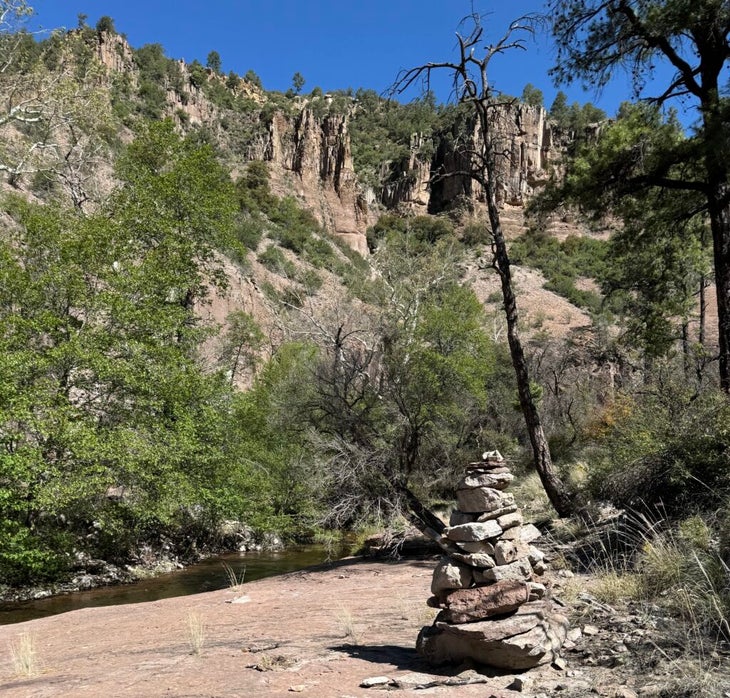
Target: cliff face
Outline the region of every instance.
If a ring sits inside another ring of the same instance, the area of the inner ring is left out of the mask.
[[[345,240],[349,245],[363,254],[367,254],[365,232],[369,224],[368,209],[353,166],[348,128],[348,116],[336,114],[318,118],[306,107],[294,118],[288,118],[280,113],[275,114],[269,126],[268,138],[262,143],[258,158],[271,162],[272,188],[279,195],[295,195],[320,221],[327,230]]]
[[[434,135],[432,144],[425,144],[423,136],[415,135],[411,138],[410,156],[396,163],[384,163],[381,172],[382,189],[378,207],[359,184],[352,160],[348,114],[326,114],[318,117],[306,102],[295,98],[291,103],[293,116],[277,111],[264,124],[261,120],[243,149],[239,148],[233,168],[252,160],[263,160],[270,164],[272,191],[281,196],[293,196],[318,219],[328,232],[341,238],[362,254],[367,255],[366,230],[377,219],[377,208],[397,209],[416,214],[439,213],[461,202],[475,208],[483,198],[481,186],[461,173],[470,169],[462,151],[479,143],[481,135],[474,120],[463,120],[450,130]],[[498,136],[500,153],[498,201],[508,209],[520,210],[537,189],[544,185],[565,150],[567,139],[547,118],[544,109],[515,102],[494,110],[494,128]],[[209,99],[205,89],[195,85],[185,61],[177,61],[182,85],[165,85],[167,112],[183,129],[193,125],[204,125],[223,141],[228,137],[222,124],[228,117],[225,110]],[[122,36],[102,32],[98,38],[98,57],[110,74],[123,73],[134,86],[140,81],[134,53]],[[267,95],[253,84],[241,80],[235,92],[260,108],[254,119],[264,119],[261,107],[267,103]],[[207,80],[224,82],[224,78],[208,70]],[[435,154],[426,162],[420,154],[426,149]]]
[[[421,161],[417,154],[422,143],[414,139],[411,145],[411,158],[392,170],[383,190],[383,203],[388,207],[398,206],[420,213],[438,213],[461,201],[476,203],[483,199],[482,188],[470,178],[459,173],[469,171],[469,162],[463,150],[475,149],[481,138],[480,129],[474,121],[467,121],[435,136],[435,153],[430,162]],[[552,171],[558,164],[567,144],[567,138],[548,120],[544,109],[515,102],[501,107],[493,112],[493,126],[497,140],[499,179],[498,198],[499,204],[522,207],[536,191],[546,183]]]
[[[343,238],[350,246],[367,255],[365,232],[369,224],[368,209],[353,167],[347,115],[326,115],[319,118],[303,103],[294,117],[289,117],[280,112],[275,113],[268,124],[248,144],[239,164],[254,160],[263,160],[270,163],[272,190],[280,196],[293,195],[311,212],[330,233]],[[193,83],[187,63],[181,60],[177,64],[184,89],[168,84],[164,86],[168,115],[177,120],[181,127],[205,125],[221,139],[227,138],[220,124],[225,115],[224,110],[207,98],[205,91]],[[110,75],[125,74],[132,85],[137,86],[139,77],[133,51],[121,35],[102,32],[98,36],[97,56]],[[251,83],[240,81],[235,92],[261,107],[267,101],[264,93]],[[223,81],[222,77],[207,70],[207,79]]]

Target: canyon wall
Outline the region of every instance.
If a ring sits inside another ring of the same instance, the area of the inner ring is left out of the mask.
[[[414,215],[443,212],[461,204],[470,209],[477,208],[483,196],[480,185],[464,174],[470,167],[462,152],[477,145],[481,136],[475,120],[461,119],[450,130],[435,134],[431,144],[426,144],[423,135],[415,134],[411,137],[410,156],[396,163],[384,162],[381,169],[382,190],[377,196],[360,185],[353,163],[349,127],[351,113],[328,113],[317,115],[305,99],[292,96],[288,115],[278,110],[264,120],[263,110],[255,118],[262,119],[242,154],[231,165],[235,172],[251,160],[262,160],[269,163],[272,189],[278,196],[293,196],[318,219],[328,232],[343,239],[362,254],[367,254],[366,231],[384,209],[396,209]],[[568,137],[549,121],[544,108],[525,105],[516,101],[493,110],[493,125],[498,138],[499,200],[509,217],[520,221],[523,206],[538,189],[546,183],[568,145]],[[188,66],[182,59],[178,64],[185,89],[166,84],[167,112],[183,129],[204,124],[219,140],[228,136],[221,124],[227,115],[191,80]],[[100,33],[97,56],[111,73],[125,73],[134,85],[139,80],[133,52],[122,36]],[[235,92],[261,107],[267,103],[267,94],[251,83],[242,80]],[[209,81],[226,80],[208,69],[206,74]],[[420,154],[426,150],[435,154],[426,162]]]

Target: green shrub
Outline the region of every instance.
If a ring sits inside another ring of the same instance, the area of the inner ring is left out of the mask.
[[[336,258],[333,248],[329,241],[321,237],[310,237],[306,242],[304,248],[304,258],[310,263],[318,268],[330,268],[330,266]]]
[[[723,394],[709,390],[698,397],[684,386],[663,385],[659,390],[632,397],[621,394],[608,406],[599,423],[590,428],[602,450],[603,458],[596,457],[589,478],[589,487],[595,497],[607,499],[619,506],[661,506],[669,517],[686,515],[688,511],[709,510],[724,506],[730,496],[730,406]]]
[[[486,223],[471,223],[464,228],[461,234],[461,238],[464,244],[469,247],[473,247],[489,243],[490,231]]]
[[[313,270],[309,269],[297,275],[297,281],[303,285],[306,295],[312,295],[318,291],[323,285],[323,279]]]
[[[290,278],[294,277],[296,273],[296,269],[292,263],[285,256],[281,249],[273,245],[271,245],[258,256],[258,260],[269,270],[277,274]]]
[[[234,230],[234,234],[237,240],[246,248],[253,251],[257,250],[264,232],[264,224],[259,218],[251,216],[246,216],[238,219]]]
[[[11,521],[5,521],[0,524],[0,536],[4,542],[0,549],[0,579],[5,583],[12,586],[23,586],[57,580],[68,570],[72,541],[71,537],[57,532],[46,534],[37,531],[33,532]]]

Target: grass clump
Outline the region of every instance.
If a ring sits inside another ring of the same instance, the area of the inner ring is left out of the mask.
[[[244,566],[241,572],[237,573],[233,567],[224,561],[222,564],[228,584],[228,587],[233,590],[238,590],[244,584],[246,571],[246,567]]]
[[[342,630],[344,637],[352,642],[353,645],[359,645],[361,642],[360,634],[356,626],[354,617],[351,611],[344,606],[340,606],[336,615],[336,619]]]
[[[598,600],[614,605],[622,600],[643,601],[658,605],[683,622],[675,627],[683,632],[687,645],[702,643],[708,638],[730,640],[730,568],[723,558],[712,526],[697,514],[679,522],[671,523],[663,519],[653,520],[642,513],[631,518],[631,529],[625,534],[635,540],[624,541],[623,550],[613,557],[607,554],[596,572],[593,590]],[[629,553],[633,546],[633,556]]]
[[[37,652],[33,636],[24,631],[15,641],[11,642],[9,647],[12,666],[16,675],[24,677],[34,677],[38,672]]]
[[[195,656],[200,654],[205,640],[205,625],[201,614],[194,612],[189,612],[187,618],[188,641],[192,652]]]

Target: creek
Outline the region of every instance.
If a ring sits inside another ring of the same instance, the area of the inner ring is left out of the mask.
[[[130,584],[108,586],[30,601],[0,604],[0,625],[22,622],[87,607],[136,603],[217,590],[231,585],[224,565],[229,565],[238,579],[243,578],[245,582],[295,571],[331,560],[332,549],[321,545],[309,545],[291,548],[278,552],[257,552],[235,553],[212,557],[183,569]]]

